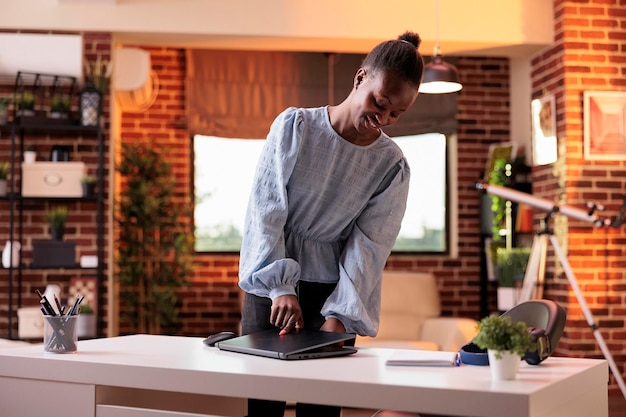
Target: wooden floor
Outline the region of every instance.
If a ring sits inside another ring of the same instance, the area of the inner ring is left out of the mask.
[[[609,417],[626,417],[626,400],[620,393],[615,394],[611,394],[609,397]],[[369,417],[372,415],[371,411],[361,410],[347,410],[343,413],[342,417],[346,416],[353,417]],[[288,407],[284,417],[295,417],[295,413],[293,407]]]

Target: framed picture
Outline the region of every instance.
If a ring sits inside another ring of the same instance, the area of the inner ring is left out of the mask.
[[[583,94],[584,130],[584,158],[588,160],[621,160],[626,159],[626,92],[586,91]]]
[[[532,145],[532,161],[534,165],[543,165],[553,163],[557,161],[557,144],[556,121],[556,104],[554,95],[548,95],[538,99],[532,100],[531,106]]]

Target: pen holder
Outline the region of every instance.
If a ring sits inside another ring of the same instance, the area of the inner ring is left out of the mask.
[[[78,335],[77,330],[77,323],[78,315],[52,316],[48,315],[44,315],[44,351],[54,353],[75,353],[77,350]]]

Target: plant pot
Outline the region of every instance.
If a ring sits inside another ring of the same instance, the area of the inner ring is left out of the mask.
[[[96,336],[96,315],[88,313],[82,313],[78,315],[77,328],[78,338],[92,338]]]
[[[64,232],[64,228],[50,228],[50,232],[51,234],[52,240],[61,241],[63,240]]]
[[[82,183],[82,191],[83,197],[93,197],[95,194],[96,184],[94,183]]]
[[[511,380],[515,379],[520,367],[521,360],[520,356],[513,352],[509,351],[501,352],[501,359],[496,358],[496,351],[494,350],[488,349],[489,366],[490,368],[492,379],[497,380]]]
[[[17,117],[31,117],[35,116],[35,111],[31,109],[18,109],[16,113]]]
[[[499,311],[507,311],[514,307],[514,306],[518,304],[521,288],[515,287],[497,287],[497,307]]]
[[[68,114],[65,112],[55,111],[51,111],[49,114],[49,118],[54,119],[66,119],[68,118]]]
[[[0,125],[4,125],[7,124],[8,120],[8,107],[0,107]]]
[[[0,180],[0,196],[6,196],[7,194],[7,180]]]
[[[27,163],[34,163],[36,160],[37,153],[34,151],[25,151],[24,154],[24,162]]]

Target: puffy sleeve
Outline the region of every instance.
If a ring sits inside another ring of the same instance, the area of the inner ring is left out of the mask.
[[[279,115],[274,121],[271,127],[258,162],[247,209],[240,256],[239,275],[239,285],[244,291],[260,296],[274,298],[287,294],[295,294],[295,286],[300,276],[300,266],[295,260],[286,258],[284,228],[287,218],[288,204],[286,187],[297,159],[297,145],[302,121],[295,108],[289,108]]]
[[[380,311],[382,271],[398,235],[405,210],[409,186],[410,170],[407,161],[403,158],[387,176],[365,209],[357,219],[352,232],[348,239],[340,260],[340,276],[337,287],[325,303],[322,312],[325,318],[334,317],[340,320],[349,332],[373,337],[378,333]]]

